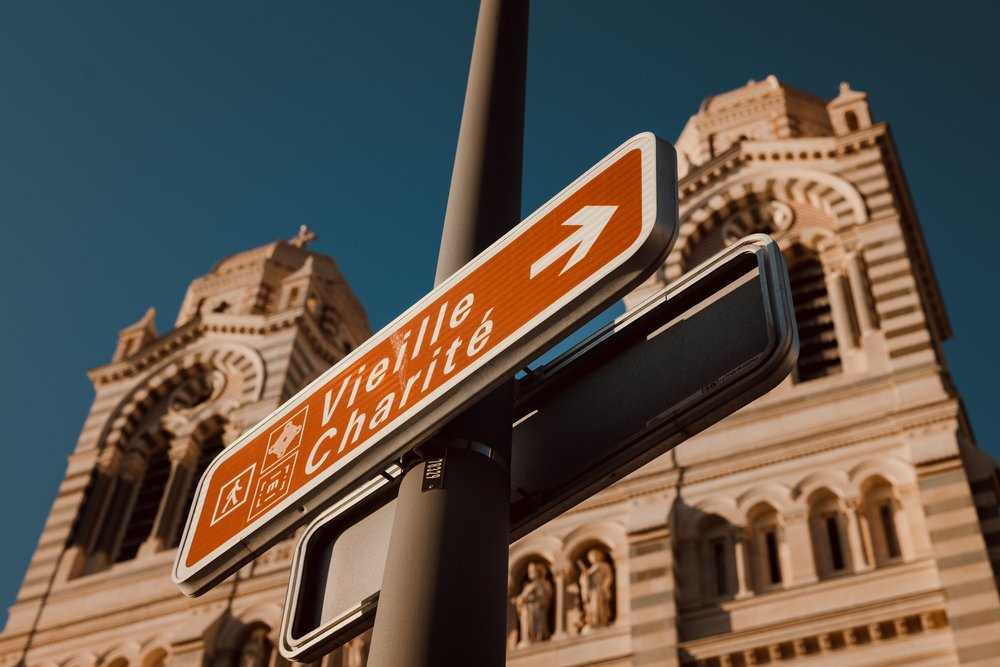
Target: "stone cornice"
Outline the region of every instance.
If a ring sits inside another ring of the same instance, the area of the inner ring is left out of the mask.
[[[165,334],[158,340],[126,360],[88,370],[88,375],[95,387],[137,376],[175,352],[210,333],[262,336],[293,327],[306,319],[307,314],[303,306],[286,310],[270,316],[257,315],[207,314],[199,315],[183,325]]]
[[[855,376],[848,374],[833,375],[806,383],[794,385],[793,389],[773,391],[725,419],[722,428],[739,428],[745,425],[757,423],[768,418],[796,414],[804,408],[815,407],[857,395],[859,391],[870,391],[882,389],[892,389],[902,382],[925,377],[941,377],[943,370],[936,362],[878,375]],[[941,392],[940,399],[952,398],[948,394]]]
[[[200,326],[201,320],[197,317],[183,325],[166,333],[157,340],[131,356],[119,362],[109,364],[88,370],[87,374],[95,387],[117,381],[134,376],[199,337],[202,333]]]
[[[817,453],[890,437],[901,437],[909,431],[927,426],[944,424],[957,418],[958,401],[949,399],[927,406],[921,406],[887,415],[881,415],[865,421],[839,425],[835,428],[798,433],[792,437],[753,448],[723,459],[698,462],[684,469],[683,485],[706,482],[791,460],[807,458]],[[672,464],[663,465],[661,457],[635,473],[564,513],[568,515],[583,513],[674,490],[677,486],[679,472]]]
[[[768,164],[787,163],[814,163],[818,159],[833,159],[876,145],[881,138],[888,135],[888,126],[884,121],[846,135],[817,137],[797,137],[782,139],[738,142],[719,155],[701,165],[693,166],[687,175],[680,179],[678,185],[681,201],[685,200],[723,180],[730,174],[745,165],[766,160]]]
[[[681,200],[693,195],[717,181],[740,166],[741,162],[740,157],[741,149],[739,144],[735,144],[721,154],[701,165],[692,166],[690,172],[678,181],[678,188]]]
[[[55,643],[175,614],[196,615],[222,611],[230,594],[231,582],[219,586],[196,601],[186,598],[170,583],[166,574],[175,551],[169,549],[152,557],[115,565],[108,571],[84,576],[59,585],[50,594],[46,603],[47,614],[36,631],[35,637],[43,643]],[[125,596],[126,603],[104,611],[98,618],[74,614],[71,622],[60,616],[61,610],[85,608],[95,586],[102,590],[113,588],[152,592],[146,596]],[[272,585],[282,599],[286,577]]]

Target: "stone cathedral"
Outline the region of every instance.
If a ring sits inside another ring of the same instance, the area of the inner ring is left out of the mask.
[[[1000,665],[1000,470],[976,444],[941,350],[949,325],[889,126],[873,120],[866,95],[843,84],[832,101],[807,94],[770,77],[705,100],[676,141],[680,162],[681,235],[665,264],[625,301],[630,307],[748,232],[767,232],[780,244],[789,265],[800,344],[798,365],[780,387],[511,546],[508,664],[528,666],[958,665]],[[369,336],[365,313],[332,259],[307,249],[311,234],[303,228],[297,237],[230,256],[190,285],[172,330],[158,334],[152,312],[121,332],[111,362],[88,372],[96,395],[0,642],[0,667],[160,667],[164,665],[268,667],[288,664],[275,649],[293,539],[286,540],[199,599],[184,598],[170,581],[170,564],[198,477],[216,453]],[[316,664],[325,667],[363,667],[369,637],[364,634]]]

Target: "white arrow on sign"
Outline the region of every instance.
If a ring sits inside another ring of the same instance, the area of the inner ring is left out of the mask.
[[[548,267],[575,247],[576,250],[561,270],[560,275],[576,264],[585,257],[596,241],[619,206],[585,206],[561,224],[565,226],[577,226],[577,230],[530,266],[530,278],[534,278],[539,273]]]

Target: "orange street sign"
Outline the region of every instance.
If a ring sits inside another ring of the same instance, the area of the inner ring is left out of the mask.
[[[433,291],[222,452],[202,476],[175,561],[173,579],[186,594],[199,595],[331,503],[372,486],[398,457],[433,434],[445,421],[642,281],[664,260],[678,228],[674,148],[647,132],[625,143]]]

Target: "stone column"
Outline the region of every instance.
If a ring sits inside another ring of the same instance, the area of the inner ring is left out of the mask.
[[[742,529],[736,529],[732,531],[731,536],[734,546],[735,568],[737,587],[735,595],[736,599],[742,599],[752,596],[751,588],[748,584],[748,575],[750,571],[749,555],[746,536],[746,532]]]
[[[860,499],[852,499],[845,502],[846,529],[852,562],[853,571],[857,572],[871,569],[872,563],[867,537],[864,530],[864,523],[860,507]]]
[[[93,553],[88,564],[90,570],[104,569],[111,563],[125,527],[125,521],[131,512],[135,496],[146,468],[147,461],[139,452],[133,451],[121,458],[117,483],[111,498],[107,511],[104,515],[100,525],[101,527],[96,539]]]
[[[847,258],[847,266],[850,288],[862,337],[870,333],[876,327],[871,307],[866,278],[861,258],[856,252],[850,252]]]
[[[192,484],[197,482],[192,477],[201,449],[200,445],[191,433],[174,439],[171,443],[168,455],[170,463],[170,470],[167,482],[149,538],[141,546],[137,555],[142,556],[159,551],[172,545],[168,543],[176,530],[177,524],[186,518],[178,515],[184,510],[184,500]]]
[[[566,576],[569,572],[569,567],[565,564],[556,564],[551,569],[554,581],[555,623],[554,631],[552,635],[553,639],[564,637],[566,634],[565,622],[566,612],[565,606],[566,590],[566,584],[565,580]]]
[[[835,331],[838,341],[838,346],[842,359],[846,358],[849,348],[857,347],[857,340],[848,303],[845,297],[843,279],[839,271],[828,270],[824,277]]]

